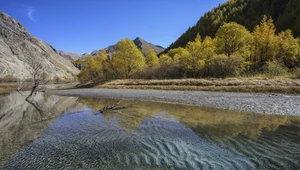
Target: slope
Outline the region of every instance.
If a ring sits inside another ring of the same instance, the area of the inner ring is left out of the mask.
[[[5,76],[10,75],[16,78],[26,79],[27,78],[31,78],[31,73],[33,70],[33,62],[38,61],[44,64],[48,75],[51,79],[57,76],[61,78],[72,78],[74,74],[78,74],[79,70],[71,64],[71,62],[65,59],[57,54],[55,49],[45,42],[40,40],[29,33],[20,23],[10,16],[0,10],[0,74],[0,78]]]
[[[166,51],[175,48],[180,47],[184,47],[187,43],[195,38],[198,33],[203,37],[208,36],[214,37],[216,32],[223,23],[230,22],[236,22],[243,25],[247,28],[252,31],[256,24],[257,26],[265,14],[272,17],[275,23],[278,32],[279,31],[290,29],[293,31],[294,36],[300,36],[300,0],[231,0],[213,9],[202,16],[199,20],[195,26],[191,27],[183,34],[173,43],[168,47]]]

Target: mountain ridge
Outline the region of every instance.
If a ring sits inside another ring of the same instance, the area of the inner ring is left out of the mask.
[[[76,74],[80,71],[75,67],[73,66],[71,62],[58,55],[53,47],[47,43],[31,35],[25,27],[21,23],[2,11],[0,11],[0,74],[0,78],[7,76],[12,76],[16,78],[23,79],[32,78],[32,74],[34,66],[32,62],[38,61],[44,64],[46,69],[46,74],[51,78],[57,76],[61,78],[72,78],[74,74]]]
[[[146,41],[143,39],[139,37],[137,37],[133,40],[132,40],[134,43],[143,54],[145,55],[149,49],[149,48],[153,48],[157,55],[158,54],[159,54],[165,50],[165,48],[159,45],[155,45]],[[98,50],[94,50],[90,55],[94,57],[98,56],[102,50],[106,50],[107,54],[111,57],[113,52],[115,51],[115,48],[114,48],[116,44],[115,45],[111,45],[103,49]]]

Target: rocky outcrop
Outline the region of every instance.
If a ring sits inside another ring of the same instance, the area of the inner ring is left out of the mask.
[[[65,52],[61,50],[57,51],[57,52],[59,55],[67,60],[71,61],[75,61],[81,58],[82,57],[78,54],[70,52]]]
[[[57,76],[61,78],[71,78],[74,74],[78,74],[79,70],[71,64],[71,62],[58,55],[55,49],[45,42],[40,40],[32,35],[16,20],[0,10],[0,78],[9,75],[11,75],[17,78],[31,78],[31,73],[33,70],[33,66],[32,62],[38,61],[44,64],[47,73],[49,77],[53,78]]]
[[[85,54],[84,52],[81,56],[81,58],[84,58],[90,55],[87,51]]]

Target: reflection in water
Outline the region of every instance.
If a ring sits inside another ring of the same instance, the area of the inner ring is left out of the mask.
[[[44,129],[48,127],[51,122],[70,105],[75,103],[78,98],[68,97],[49,96],[43,93],[37,93],[34,99],[44,111],[44,114],[41,114],[34,106],[24,100],[29,94],[12,93],[5,97],[0,98],[0,169],[4,164],[5,162],[17,152],[18,152],[21,147],[26,145],[30,142],[34,140],[42,133]]]
[[[105,112],[104,115],[107,119],[111,119],[112,116],[117,116],[120,124],[124,129],[130,130],[134,130],[140,123],[143,120],[147,117],[155,117],[158,113],[162,112],[166,113],[165,116],[176,119],[202,136],[206,138],[212,138],[220,140],[225,140],[234,138],[240,135],[253,139],[257,138],[265,131],[275,132],[282,125],[288,126],[296,123],[300,123],[300,117],[296,117],[277,115],[249,114],[249,113],[203,107],[185,105],[175,104],[170,104],[155,102],[123,100],[121,104],[125,105],[134,104],[134,107],[125,110]],[[96,99],[80,98],[78,102],[85,104],[91,108],[98,110],[105,106],[118,102],[118,100],[112,99]]]
[[[55,169],[63,169],[67,168],[80,169],[102,169],[106,168],[117,169],[132,168],[166,168],[187,169],[207,168],[219,169],[226,167],[241,169],[253,169],[254,165],[244,157],[219,148],[199,138],[193,131],[176,121],[145,118],[134,131],[128,132],[119,127],[115,118],[107,121],[101,114],[95,115],[90,111],[84,111],[81,113],[65,115],[51,125],[39,139],[23,150],[12,160],[7,164],[6,168],[11,169],[19,169],[27,165],[31,161],[30,169],[38,169],[51,167]]]
[[[12,159],[5,165],[5,169],[18,169],[26,167],[26,169],[89,169],[93,168],[126,169],[130,168],[173,169],[220,169],[224,168],[235,169],[298,169],[300,164],[300,117],[253,114],[192,106],[151,102],[123,100],[122,105],[131,105],[135,106],[127,109],[111,111],[106,111],[102,113],[96,112],[105,106],[115,104],[119,100],[107,99],[92,99],[82,98],[75,102],[76,98],[50,96],[39,94],[40,102],[47,106],[48,113],[54,113],[55,117],[68,108],[62,116],[51,124],[54,119],[44,121],[40,124],[34,123],[35,127],[31,123],[42,119],[32,107],[20,102],[20,109],[14,108],[15,96],[9,96],[0,100],[0,134],[6,134],[6,138],[0,140],[1,149],[4,148],[4,161],[0,155],[3,163],[22,146],[34,140],[29,146],[25,147]],[[20,133],[25,135],[31,133],[36,135],[25,140]],[[24,121],[28,126],[21,124],[23,112],[28,117]],[[7,123],[11,126],[2,130]],[[43,135],[36,139],[43,131]],[[5,119],[1,118],[4,112]],[[47,125],[51,126],[44,131]],[[17,140],[11,139],[19,136]],[[13,143],[8,148],[9,142]],[[14,150],[8,153],[7,150]],[[54,105],[55,110],[51,109]],[[18,140],[22,142],[13,142]]]

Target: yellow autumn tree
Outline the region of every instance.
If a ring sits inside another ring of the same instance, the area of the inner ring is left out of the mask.
[[[145,59],[142,53],[136,46],[133,41],[127,38],[118,42],[115,48],[116,50],[112,58],[112,64],[115,70],[117,70],[120,75],[120,77],[125,78],[127,78],[133,73],[144,66],[145,64]]]
[[[160,66],[163,67],[164,67],[173,63],[173,59],[169,56],[166,54],[162,54],[159,59]]]
[[[271,61],[275,59],[277,54],[278,54],[279,48],[278,38],[275,33],[276,31],[273,21],[270,17],[268,20],[267,16],[264,16],[263,20],[261,22],[258,26],[255,27],[253,34],[252,59],[255,61],[260,65],[264,65],[267,61]]]
[[[107,50],[102,50],[99,55],[96,59],[97,61],[102,62],[109,60],[109,57],[106,51]]]
[[[106,50],[102,50],[99,55],[96,59],[100,64],[102,69],[103,74],[103,78],[112,78],[119,77],[116,74],[116,73],[112,65],[109,55],[107,54]]]
[[[85,61],[84,68],[78,75],[78,78],[81,83],[91,81],[95,82],[101,78],[103,76],[102,67],[101,63],[96,59],[93,58],[89,56],[90,57],[87,57]]]
[[[290,68],[295,66],[297,61],[297,56],[299,53],[299,45],[297,41],[298,40],[294,38],[291,30],[287,30],[279,33],[279,49],[278,58],[283,61],[286,66]]]
[[[146,56],[146,65],[150,67],[155,67],[153,68],[159,67],[159,60],[157,55],[153,48],[150,48],[147,52],[145,58]]]
[[[183,76],[190,76],[194,70],[194,63],[192,55],[189,52],[189,51],[183,48],[179,47],[180,48],[176,48],[169,51],[168,54],[174,61],[177,65],[179,70]]]
[[[199,59],[202,60],[206,60],[212,58],[214,56],[215,56],[216,47],[214,39],[210,38],[212,37],[207,36],[202,43],[201,47],[201,51],[200,55],[203,56]]]
[[[237,54],[241,56],[246,57],[250,55],[250,48],[252,37],[250,32],[243,26],[234,22],[230,22],[225,24],[220,27],[216,34],[216,38],[215,38],[217,50],[218,54],[224,54],[228,56],[230,56],[234,54]]]
[[[197,60],[201,58],[201,42],[202,44],[201,40],[202,41],[200,36],[198,33],[194,41],[187,42],[189,43],[187,44],[186,48],[192,56],[194,58]]]

